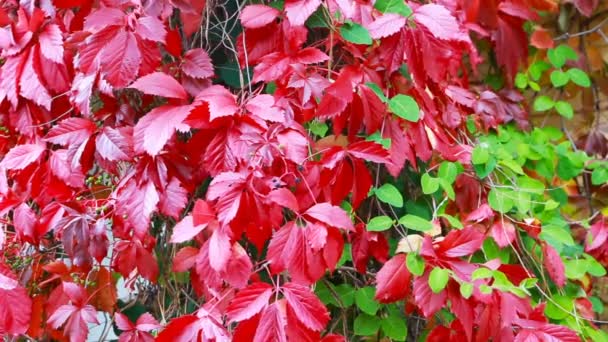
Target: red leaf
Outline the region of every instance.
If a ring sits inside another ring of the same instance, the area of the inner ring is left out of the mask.
[[[209,109],[209,120],[212,121],[219,117],[232,116],[238,109],[234,95],[230,93],[224,86],[214,85],[203,90],[200,94],[196,96],[195,103],[206,102]]]
[[[230,238],[225,230],[221,227],[214,230],[209,240],[209,261],[210,265],[215,271],[219,272],[224,271],[231,255],[231,245]]]
[[[181,99],[187,99],[188,96],[183,86],[172,77],[162,72],[154,72],[138,79],[128,87],[130,88],[134,88],[146,94]]]
[[[280,188],[270,192],[267,197],[269,201],[273,202],[281,206],[288,208],[294,212],[299,212],[299,205],[297,200],[295,196],[292,192],[285,188]]]
[[[586,16],[589,17],[593,14],[593,12],[597,7],[599,3],[599,0],[571,0],[579,11]]]
[[[188,215],[175,225],[170,240],[171,243],[179,243],[184,242],[190,240],[207,227],[207,224],[195,225],[193,223],[193,219],[192,215]]]
[[[302,26],[305,22],[320,5],[322,0],[287,0],[285,3],[285,11],[290,23],[295,26]]]
[[[137,21],[137,25],[135,31],[141,38],[156,42],[164,43],[167,32],[166,31],[163,22],[155,17],[151,16],[142,16]]]
[[[425,27],[429,30],[431,34],[440,39],[447,40],[467,40],[469,39],[466,33],[461,30],[455,18],[446,7],[436,4],[427,4],[422,6],[421,6],[415,10],[413,16],[416,23]]]
[[[231,302],[226,311],[226,315],[230,322],[238,322],[249,319],[263,310],[268,306],[268,302],[273,293],[273,288],[269,284],[257,282],[239,291]]]
[[[1,334],[16,335],[24,334],[28,329],[31,317],[32,309],[32,301],[28,295],[26,289],[18,283],[16,278],[4,264],[0,264],[0,330]]]
[[[376,275],[376,282],[377,282],[375,299],[382,303],[389,303],[401,300],[407,297],[409,293],[411,284],[410,285],[411,276],[405,262],[406,258],[406,254],[397,254],[383,265]]]
[[[269,341],[280,342],[287,342],[286,331],[285,333],[286,319],[285,304],[282,300],[273,303],[263,311],[253,340],[255,342],[265,342]]]
[[[467,227],[461,230],[456,230],[450,231],[447,235],[441,242],[437,243],[436,251],[438,255],[442,255],[449,258],[456,258],[473,254],[475,252],[480,249],[484,239],[484,235],[474,228]]]
[[[389,154],[387,150],[383,148],[383,146],[377,143],[369,141],[359,141],[348,146],[348,153],[357,158],[372,162],[379,163],[383,163],[387,164],[390,163]]]
[[[354,227],[352,222],[350,218],[342,208],[335,206],[328,203],[319,203],[308,209],[304,214],[310,217],[326,224],[330,226],[338,228],[342,228],[348,231],[353,231]]]
[[[133,156],[133,147],[132,128],[128,127],[118,128],[104,127],[97,137],[96,140],[96,150],[102,157],[109,161],[123,161],[130,160]]]
[[[264,5],[247,5],[243,10],[240,17],[242,26],[250,29],[262,27],[274,21],[279,14],[278,10],[272,7]]]
[[[234,219],[239,209],[245,178],[242,174],[231,172],[225,172],[218,175],[211,181],[206,195],[208,200],[214,200],[219,199],[216,206],[218,213],[218,218],[221,223],[227,224]]]
[[[210,58],[205,50],[198,48],[194,48],[186,52],[183,58],[182,71],[187,75],[191,77],[200,79],[209,78],[214,75],[214,71],[211,59]]]
[[[63,120],[57,125],[52,128],[45,137],[45,140],[52,143],[65,146],[75,144],[80,144],[86,141],[93,133],[97,128],[94,122],[86,119],[73,117]]]
[[[37,51],[34,49],[31,49],[22,71],[20,82],[20,87],[19,87],[21,96],[32,101],[48,110],[50,110],[52,100],[47,90],[41,82],[41,78],[35,69],[34,57]],[[5,76],[3,71],[3,77],[12,77],[10,76]]]
[[[140,51],[134,34],[126,31],[119,31],[109,43],[104,47],[99,56],[101,62],[102,74],[107,81],[114,87],[124,87],[137,77],[142,60],[142,56]]]
[[[174,134],[176,130],[185,131],[189,130],[189,127],[183,123],[192,110],[192,106],[172,106],[166,105],[155,108],[145,115],[137,124],[134,129],[134,138],[135,150],[139,152],[145,151],[152,156],[158,155],[162,149]]]
[[[31,164],[37,161],[45,150],[45,146],[40,144],[25,144],[23,145],[18,145],[12,148],[4,157],[0,163],[0,167],[2,167],[8,170],[21,170],[25,168]]]
[[[515,227],[511,222],[503,221],[496,221],[491,228],[491,234],[497,244],[501,249],[511,244],[514,240],[516,235],[516,231]]]
[[[184,272],[191,268],[195,265],[197,254],[198,256],[199,251],[198,249],[190,246],[188,246],[179,250],[176,254],[173,260],[173,264],[172,269],[173,272]]]
[[[294,312],[298,320],[307,327],[315,331],[320,331],[324,329],[330,317],[328,311],[322,303],[308,287],[292,283],[286,283],[281,288],[281,290],[290,307]]]
[[[43,31],[39,35],[40,50],[43,56],[47,59],[58,64],[63,64],[63,52],[64,54],[62,34],[60,29],[58,25],[50,24],[45,26]]]
[[[71,341],[85,341],[89,332],[88,323],[94,323],[99,324],[96,317],[97,313],[93,306],[86,304],[87,295],[85,290],[80,286],[73,283],[69,283],[63,282],[63,289],[70,300],[71,304],[61,305],[51,314],[47,321],[55,330],[64,325],[64,335],[69,336]]]
[[[558,252],[550,245],[546,243],[543,243],[542,248],[544,258],[543,259],[543,263],[552,280],[553,280],[558,287],[563,287],[566,283],[565,271],[565,267],[563,262]]]
[[[541,49],[549,49],[554,47],[554,41],[552,37],[549,32],[545,29],[541,27],[537,27],[533,33],[530,38],[530,44],[535,47]]]
[[[195,203],[192,213],[193,221],[193,225],[203,225],[208,224],[211,220],[215,219],[215,213],[208,203],[206,201],[198,199]]]
[[[370,34],[373,39],[378,39],[390,36],[400,31],[402,27],[406,25],[406,18],[398,14],[392,13],[387,13],[375,19],[375,20],[366,26]]]

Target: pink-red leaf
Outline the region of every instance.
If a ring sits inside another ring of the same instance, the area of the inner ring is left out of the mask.
[[[181,84],[171,76],[161,72],[153,72],[138,79],[128,87],[137,89],[145,94],[166,97],[182,99],[186,99],[188,96],[185,90]]]
[[[550,245],[546,243],[542,244],[543,257],[543,263],[552,280],[554,281],[557,286],[562,287],[566,284],[565,267],[563,262],[558,252]]]
[[[134,138],[135,150],[139,152],[145,151],[152,156],[158,155],[162,149],[174,134],[176,130],[185,131],[190,128],[182,122],[189,116],[192,106],[172,106],[166,105],[155,108],[144,116],[137,124],[134,129]]]
[[[268,304],[268,302],[273,293],[273,288],[269,284],[257,282],[239,291],[231,302],[226,311],[229,322],[238,322],[249,319],[263,310]]]
[[[44,145],[38,144],[25,144],[13,147],[4,157],[0,163],[0,167],[6,168],[4,169],[9,170],[21,170],[33,163],[37,161],[41,156],[45,149]]]
[[[354,230],[353,224],[350,218],[347,214],[342,208],[332,205],[328,203],[319,203],[308,209],[305,213],[307,216],[317,220],[330,226],[338,228],[342,228],[348,231]]]
[[[16,278],[6,266],[0,263],[0,334],[17,335],[24,334],[28,329],[30,322],[32,310],[32,302],[25,288],[19,284]]]
[[[328,312],[324,305],[308,287],[293,283],[286,283],[280,288],[288,304],[295,314],[298,320],[308,328],[315,331],[320,331],[324,329],[330,317]]]
[[[182,71],[187,75],[191,77],[196,78],[202,79],[212,77],[214,73],[212,62],[206,51],[200,48],[194,48],[186,52],[183,58]]]
[[[383,265],[376,275],[376,284],[377,282],[375,299],[382,303],[389,303],[404,299],[409,295],[411,275],[406,265],[406,254],[397,254]]]
[[[270,6],[262,5],[254,4],[256,5],[250,5],[245,7],[241,13],[240,19],[243,27],[252,29],[262,27],[274,21],[279,14],[278,10]]]
[[[80,144],[86,141],[93,133],[97,128],[94,122],[86,119],[74,117],[63,120],[57,125],[52,128],[45,137],[45,140],[52,143],[65,146],[75,144]]]

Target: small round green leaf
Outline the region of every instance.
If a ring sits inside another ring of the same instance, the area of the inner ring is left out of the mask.
[[[375,293],[375,288],[368,286],[358,289],[355,293],[355,302],[358,308],[362,311],[370,315],[375,315],[380,307],[380,304],[374,299]]]
[[[420,118],[420,109],[418,105],[415,100],[411,97],[403,94],[399,94],[390,99],[389,104],[389,110],[396,115],[406,120],[413,122],[417,122]]]
[[[567,73],[572,81],[573,82],[578,85],[584,87],[590,87],[591,85],[591,81],[588,75],[582,70],[578,68],[572,68],[567,71]]]
[[[572,107],[571,104],[565,101],[557,101],[555,104],[555,108],[558,113],[564,117],[570,120],[573,116],[574,112]]]
[[[354,334],[360,336],[365,336],[376,335],[381,326],[381,322],[380,318],[373,315],[361,314],[355,318],[354,325]]]
[[[373,231],[377,232],[384,231],[390,229],[393,225],[393,221],[390,217],[386,216],[377,216],[370,219],[370,220],[367,224],[367,230],[369,231]]]
[[[442,291],[446,286],[449,280],[449,270],[438,267],[435,267],[430,273],[428,281],[430,287],[433,293],[438,293]]]
[[[541,112],[542,111],[546,111],[552,109],[554,105],[554,102],[550,97],[543,95],[536,98],[533,105],[534,110],[537,111]]]
[[[432,230],[433,227],[431,222],[421,217],[411,214],[407,214],[399,219],[398,223],[410,229],[423,232]]]
[[[348,21],[341,26],[340,31],[341,36],[347,41],[356,44],[369,45],[373,42],[368,30],[364,27],[356,23]]]
[[[431,176],[427,173],[426,173],[422,175],[421,180],[422,190],[424,194],[432,194],[436,192],[439,188],[439,181],[438,179]]]
[[[550,78],[552,83],[554,87],[561,87],[567,84],[570,79],[569,75],[561,70],[555,70],[551,73]]]
[[[408,253],[406,257],[406,265],[409,271],[413,274],[417,276],[421,276],[424,272],[425,265],[424,260],[421,256],[415,253]]]
[[[387,183],[375,190],[375,194],[378,199],[383,202],[399,208],[403,207],[404,202],[401,194],[397,188],[393,184]]]

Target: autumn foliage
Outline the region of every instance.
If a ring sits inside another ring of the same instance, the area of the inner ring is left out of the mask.
[[[542,95],[534,103],[527,90],[537,87],[529,56],[550,60],[553,66],[577,87],[589,87],[572,48],[559,48],[540,21],[567,8],[573,16],[592,17],[598,1],[512,0],[365,1],[345,0],[227,1],[62,0],[6,1],[0,6],[0,250],[0,334],[37,340],[86,341],[91,327],[102,326],[101,340],[114,333],[123,341],[345,341],[367,336],[368,340],[487,341],[570,341],[607,339],[594,315],[591,285],[608,264],[608,222],[594,194],[605,192],[607,174],[600,143],[579,151],[558,129],[536,127],[528,113],[549,110],[567,117],[573,107]],[[579,221],[569,217],[568,202],[587,193],[591,209]],[[116,292],[121,286],[132,295],[125,299]],[[497,87],[487,79],[490,75],[503,81]]]

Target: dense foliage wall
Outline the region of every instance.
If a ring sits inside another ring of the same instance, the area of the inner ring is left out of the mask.
[[[0,332],[7,340],[107,340],[116,335],[122,341],[390,341],[605,341],[606,267],[608,263],[608,168],[606,163],[608,126],[608,5],[596,0],[439,0],[433,1],[293,0],[279,1],[196,0],[4,0],[0,4]]]

